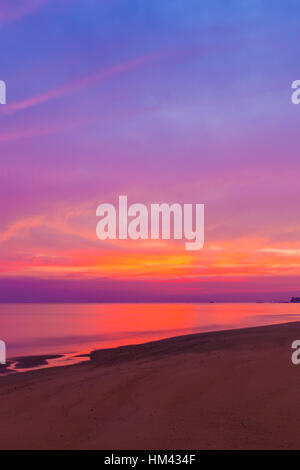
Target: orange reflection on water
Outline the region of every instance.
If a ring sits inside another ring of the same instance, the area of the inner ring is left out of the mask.
[[[7,344],[8,357],[15,355],[58,353],[71,353],[81,351],[87,352],[91,350],[144,342],[168,337],[201,332],[254,326],[300,320],[300,304],[215,303],[209,304],[200,304],[0,304],[1,337]]]

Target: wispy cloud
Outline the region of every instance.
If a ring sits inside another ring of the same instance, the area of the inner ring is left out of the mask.
[[[122,74],[146,64],[159,57],[159,54],[155,55],[144,56],[121,63],[110,67],[99,70],[91,74],[67,83],[25,100],[14,103],[6,107],[6,111],[16,111],[26,109],[49,101],[58,98],[95,83]]]
[[[23,17],[32,13],[49,1],[50,0],[1,0],[0,9],[0,24],[17,20],[21,19]]]
[[[103,68],[93,73],[44,92],[24,100],[16,102],[6,106],[5,112],[12,112],[27,109],[46,102],[56,99],[93,84],[128,72],[161,59],[167,59],[179,61],[191,58],[204,53],[208,53],[208,51],[201,48],[200,49],[194,48],[196,49],[188,49],[157,52],[132,59],[123,62],[106,68]]]
[[[300,256],[300,249],[298,248],[275,248],[269,247],[271,248],[263,248],[259,250],[258,251],[258,252],[263,253],[278,255],[291,256]]]
[[[25,128],[16,129],[0,134],[0,142],[14,141],[17,140],[27,138],[50,135],[69,130],[86,123],[87,121],[81,119],[76,121],[62,122],[51,123],[42,125],[38,124],[37,125],[33,124]]]
[[[104,121],[111,120],[116,120],[133,117],[140,114],[155,112],[160,109],[159,106],[152,106],[150,107],[145,107],[122,113],[108,115],[110,114],[99,115],[87,118],[74,119],[52,122],[45,124],[34,124],[30,125],[26,128],[15,129],[11,131],[3,132],[0,136],[0,142],[4,142],[13,141],[21,139],[31,138],[50,135],[71,130],[77,127],[90,124],[104,120]]]

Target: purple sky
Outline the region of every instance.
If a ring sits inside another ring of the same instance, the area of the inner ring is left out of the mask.
[[[2,0],[0,8],[1,78],[7,85],[7,106],[0,105],[0,198],[1,202],[0,235],[0,301],[156,300],[256,300],[284,299],[299,293],[300,246],[299,187],[300,162],[298,151],[300,108],[291,104],[291,82],[300,78],[298,50],[300,6],[298,1],[194,0],[96,0],[17,0]],[[130,201],[148,204],[157,202],[206,203],[205,249],[193,254],[183,251],[183,244],[102,243],[95,236],[96,206],[102,202],[116,203],[119,194],[127,194]]]

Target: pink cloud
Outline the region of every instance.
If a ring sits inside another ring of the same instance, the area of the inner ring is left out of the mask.
[[[44,4],[48,2],[48,0],[26,0],[26,2],[23,0],[1,0],[0,9],[0,24],[20,19],[25,16],[32,13],[39,8]]]
[[[101,81],[121,74],[137,68],[152,61],[157,55],[149,55],[127,61],[111,67],[97,71],[89,75],[65,84],[41,94],[19,102],[13,103],[6,108],[9,111],[16,111],[26,109],[37,105],[60,97],[73,92],[78,89],[83,88],[95,82]]]
[[[145,113],[154,112],[161,108],[157,106],[153,106],[151,107],[145,107],[134,110],[133,111],[110,115],[106,114],[101,116],[98,115],[93,117],[67,121],[64,119],[58,122],[58,121],[45,124],[30,125],[27,127],[23,127],[20,129],[15,129],[12,131],[8,131],[0,134],[0,142],[14,141],[19,139],[30,138],[49,135],[70,130],[74,128],[100,121],[109,119],[114,120],[122,119]]]
[[[61,123],[42,125],[33,126],[25,128],[19,129],[14,129],[13,131],[9,131],[0,135],[0,142],[12,141],[25,138],[29,138],[54,134],[58,132],[62,132],[84,124],[87,121],[81,120],[77,120],[79,121],[74,121],[66,123],[63,122]]]
[[[201,49],[186,49],[188,50],[174,51],[165,51],[151,54],[132,59],[116,65],[103,69],[101,69],[91,74],[47,91],[38,95],[29,98],[25,100],[13,103],[10,105],[6,106],[6,112],[15,111],[31,108],[32,107],[63,96],[90,85],[94,83],[114,77],[146,65],[160,59],[170,59],[178,61],[185,60],[198,55],[199,53],[208,52]]]

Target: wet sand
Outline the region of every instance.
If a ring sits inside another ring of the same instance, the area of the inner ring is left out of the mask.
[[[91,354],[91,361],[76,365],[44,369],[0,377],[0,449],[6,449],[269,449],[300,449],[299,425],[300,421],[300,367],[291,363],[291,343],[296,339],[300,339],[300,322],[287,324],[184,336],[139,345],[96,351]]]

